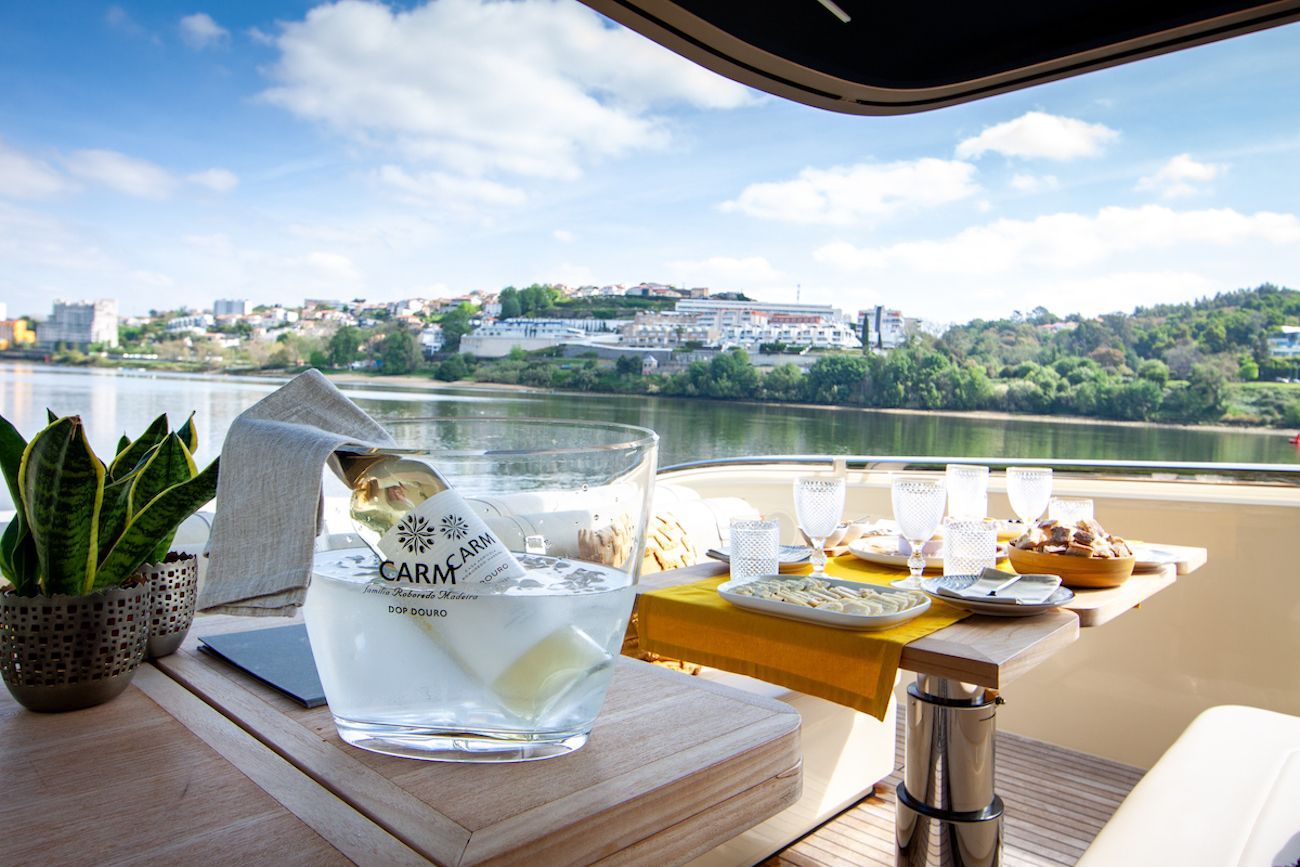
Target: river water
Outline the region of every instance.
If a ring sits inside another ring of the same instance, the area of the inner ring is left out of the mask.
[[[652,428],[661,436],[661,467],[695,459],[747,455],[810,454],[935,455],[979,457],[1121,459],[1242,463],[1300,463],[1300,449],[1287,443],[1285,435],[1044,420],[1002,419],[774,405],[756,405],[674,398],[523,392],[438,386],[389,386],[380,381],[341,385],[344,392],[375,417],[408,418],[437,415],[490,415],[615,421]],[[121,432],[137,435],[161,412],[169,412],[176,427],[194,410],[201,440],[198,457],[203,463],[215,456],[232,418],[284,381],[267,378],[13,364],[0,364],[0,412],[28,438],[44,425],[46,406],[61,415],[80,414],[86,422],[93,446],[102,457],[110,455]],[[0,489],[0,508],[10,508],[7,490]]]

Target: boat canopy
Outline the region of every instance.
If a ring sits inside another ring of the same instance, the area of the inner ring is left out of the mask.
[[[593,9],[709,69],[763,91],[820,108],[860,115],[907,114],[956,104],[1300,20],[1300,0],[1217,2],[1213,0],[1003,0],[997,3],[886,3],[863,0],[785,0],[757,3],[728,0],[582,0]]]

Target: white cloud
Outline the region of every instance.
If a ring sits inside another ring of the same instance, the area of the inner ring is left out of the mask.
[[[740,258],[717,256],[701,260],[679,260],[666,263],[669,276],[684,279],[690,286],[706,286],[715,290],[726,290],[766,288],[783,285],[787,282],[783,274],[764,257],[758,256]]]
[[[213,168],[187,175],[187,181],[207,188],[217,192],[226,192],[236,187],[239,182],[239,178],[234,172],[221,168]]]
[[[8,146],[0,138],[0,196],[16,198],[41,198],[68,190],[70,185],[59,172],[48,164]]]
[[[556,240],[562,243],[571,243],[576,240],[576,235],[571,231],[564,229],[555,229],[552,233],[552,237]]]
[[[131,37],[143,39],[155,45],[160,45],[161,41],[156,34],[152,33],[134,21],[128,12],[120,6],[111,4],[106,11],[104,20],[112,28]]]
[[[722,211],[743,213],[754,217],[792,222],[845,225],[867,219],[886,217],[900,210],[944,205],[973,195],[980,188],[972,181],[976,170],[970,163],[929,158],[880,164],[862,163],[825,169],[805,168],[793,180],[750,184],[735,199],[721,204]]]
[[[1155,191],[1165,198],[1173,198],[1187,196],[1197,192],[1197,184],[1211,181],[1226,170],[1226,166],[1197,162],[1187,152],[1173,157],[1154,174],[1140,178],[1136,186],[1138,191]]]
[[[226,41],[229,37],[229,31],[217,23],[212,17],[205,13],[199,12],[181,18],[179,24],[182,38],[191,48],[200,49]]]
[[[411,173],[397,165],[385,165],[376,172],[376,178],[384,185],[401,193],[409,199],[422,202],[436,202],[453,206],[461,206],[477,204],[491,206],[518,206],[526,201],[526,194],[520,189],[482,178],[464,177],[437,171]]]
[[[262,97],[302,118],[317,121],[348,138],[415,161],[432,161],[448,171],[471,175],[502,172],[534,177],[575,178],[589,161],[666,145],[671,138],[667,121],[653,113],[655,106],[672,103],[710,109],[743,106],[756,98],[751,91],[695,65],[575,3],[528,0],[516,3],[446,0],[399,12],[379,3],[346,0],[312,9],[303,20],[283,25],[276,41],[281,56],[269,73],[274,82]]]
[[[1300,219],[1296,215],[1263,211],[1248,215],[1229,209],[1178,211],[1151,205],[1138,208],[1106,207],[1093,216],[1074,213],[1059,213],[1028,220],[1003,219],[970,228],[943,240],[908,241],[880,247],[856,247],[843,241],[825,245],[814,252],[816,260],[842,268],[856,270],[902,267],[919,273],[993,275],[1031,268],[1059,270],[1077,269],[1131,253],[1149,253],[1180,248],[1226,247],[1255,241],[1278,246],[1300,246]]]
[[[1053,175],[1015,174],[1010,181],[1011,187],[1016,191],[1029,194],[1055,190],[1059,188],[1059,179]]]
[[[352,286],[361,282],[361,274],[352,260],[348,257],[337,253],[322,251],[312,251],[303,256],[288,259],[283,263],[291,268],[301,268],[310,272],[323,285]]]
[[[145,270],[135,270],[130,272],[129,277],[137,283],[145,285],[157,289],[169,288],[174,286],[175,282],[169,275]]]
[[[956,147],[956,157],[964,159],[976,158],[991,150],[1009,157],[1036,158],[1063,161],[1100,155],[1105,146],[1119,139],[1119,132],[1104,125],[1036,111],[1031,111],[1015,119],[986,128],[978,135],[964,140]]]
[[[64,159],[64,163],[69,172],[78,177],[136,197],[152,199],[163,199],[170,195],[176,185],[176,180],[169,172],[150,162],[138,159],[113,151],[92,149],[75,151]]]

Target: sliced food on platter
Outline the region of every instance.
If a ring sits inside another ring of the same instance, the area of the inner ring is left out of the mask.
[[[921,593],[839,579],[786,576],[767,576],[748,582],[727,581],[718,587],[719,595],[737,607],[785,618],[852,630],[874,630],[887,628],[917,617],[930,607],[930,599]]]

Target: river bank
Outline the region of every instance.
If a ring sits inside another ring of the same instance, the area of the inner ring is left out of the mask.
[[[1025,422],[1039,424],[1110,427],[1124,429],[1187,431],[1277,436],[1294,432],[1295,427],[1280,424],[1276,426],[1215,422],[1189,423],[1120,420],[1084,416],[1019,413],[991,410],[936,410],[825,405],[805,402],[726,400],[696,397],[690,402],[726,406],[777,407],[795,410],[814,410],[882,417],[890,416],[944,418],[998,422]],[[356,371],[327,371],[321,371],[334,382],[359,385],[437,391],[451,389],[581,397],[619,398],[633,396],[616,392],[569,390],[516,384],[464,380],[445,382],[421,374],[387,375]],[[104,369],[151,373],[161,372],[183,376],[235,379],[244,378],[284,381],[297,371],[248,369],[228,370],[198,370],[183,365],[149,364],[82,365],[53,362],[35,362],[51,368],[69,370]],[[637,396],[652,399],[683,399],[650,394]],[[27,360],[0,358],[3,363],[33,363]],[[1291,387],[1300,398],[1300,384]]]
[[[1265,436],[1235,428],[1121,423],[999,413],[931,412],[832,407],[808,404],[673,398],[462,382],[448,385],[420,375],[384,377],[340,371],[333,379],[367,412],[380,419],[477,414],[616,422],[650,428],[659,433],[661,466],[743,456],[794,454],[893,455],[1042,460],[1124,460],[1233,464],[1300,464],[1300,451],[1274,430]],[[151,369],[117,369],[0,363],[0,412],[28,436],[44,426],[46,406],[64,415],[82,415],[97,451],[111,452],[120,433],[142,431],[159,413],[184,414],[196,409],[204,461],[216,456],[232,420],[294,374],[290,371],[225,374],[174,373]]]
[[[1020,421],[1059,424],[1112,426],[1122,428],[1145,428],[1250,434],[1278,436],[1289,428],[1215,423],[1183,424],[1166,422],[1114,420],[1077,416],[1011,413],[987,410],[934,410],[832,406],[810,403],[687,398],[693,401],[734,406],[783,407],[887,416],[893,415],[961,418],[991,421]],[[622,396],[611,393],[578,391],[544,388],[517,384],[491,383],[466,380],[451,382],[434,381],[425,376],[407,375],[388,376],[353,372],[325,372],[326,377],[337,383],[391,385],[395,387],[437,390],[444,388],[581,396],[609,397]],[[684,398],[673,397],[664,399],[679,400]],[[644,395],[649,398],[659,397],[655,395]]]

